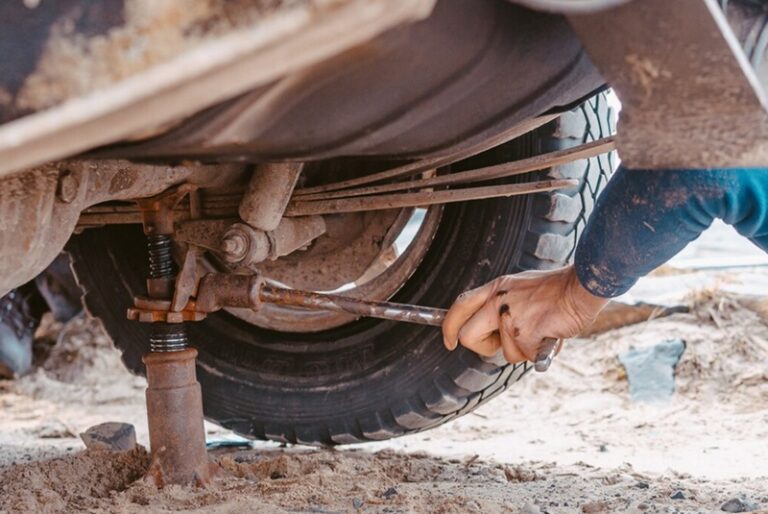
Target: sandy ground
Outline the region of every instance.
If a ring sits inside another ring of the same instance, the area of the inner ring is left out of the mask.
[[[705,276],[671,273],[640,286],[666,296],[670,279],[680,296],[680,278],[700,287],[690,298],[693,312],[622,328],[590,339],[572,341],[548,374],[527,376],[510,391],[471,414],[435,430],[387,442],[335,450],[317,450],[258,443],[251,449],[221,449],[212,453],[222,469],[214,483],[206,489],[170,487],[160,491],[139,478],[149,461],[144,449],[121,455],[85,451],[76,434],[104,420],[134,423],[140,444],[148,443],[143,406],[144,381],[123,371],[116,352],[94,322],[78,319],[62,329],[51,326],[47,335],[59,339],[35,373],[14,382],[0,382],[0,512],[331,512],[508,512],[512,513],[629,512],[721,512],[721,505],[733,498],[743,499],[756,512],[768,512],[768,325],[760,305],[725,291],[768,280],[768,269],[710,272]],[[682,338],[688,345],[677,370],[675,397],[665,405],[640,405],[629,401],[627,378],[616,356],[630,348],[648,346],[672,338]],[[238,439],[214,425],[207,425],[209,440]]]

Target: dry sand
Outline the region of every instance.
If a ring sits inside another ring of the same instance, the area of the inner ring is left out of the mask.
[[[123,371],[117,353],[95,323],[79,319],[65,327],[44,363],[31,375],[14,382],[0,382],[0,512],[143,512],[152,511],[259,512],[550,512],[719,512],[722,504],[735,496],[768,510],[768,371],[768,327],[757,311],[742,308],[738,299],[707,292],[697,294],[695,311],[620,329],[588,340],[572,341],[548,375],[530,375],[508,392],[472,414],[437,429],[397,440],[335,451],[280,447],[270,443],[259,443],[252,449],[216,450],[213,454],[221,469],[213,485],[205,489],[170,487],[160,491],[138,478],[148,461],[143,449],[122,456],[82,451],[83,445],[75,435],[94,424],[110,420],[135,423],[140,443],[147,441],[143,407],[143,381]],[[675,336],[686,340],[688,347],[677,370],[678,391],[670,404],[656,406],[632,404],[628,398],[628,384],[616,356],[632,346],[646,346]],[[207,424],[210,439],[232,438],[231,434]]]

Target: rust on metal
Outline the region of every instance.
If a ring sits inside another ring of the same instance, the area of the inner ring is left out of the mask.
[[[340,311],[362,316],[434,326],[440,326],[448,310],[442,309],[390,302],[378,302],[362,300],[343,296],[280,288],[265,284],[260,288],[260,297],[261,301],[275,304],[335,311]]]
[[[316,239],[326,232],[326,225],[322,216],[304,216],[306,217],[283,218],[274,230],[264,231],[243,223],[232,224],[224,233],[221,239],[221,246],[217,249],[229,264],[252,269],[267,259],[274,261],[280,257],[288,255],[300,249],[305,248]]]
[[[224,307],[258,309],[261,303],[259,294],[264,279],[259,275],[243,275],[227,273],[210,273],[201,279],[199,287],[199,293],[196,303],[196,309],[208,313],[217,311]]]
[[[291,290],[264,284],[260,291],[260,298],[263,302],[322,310],[341,311],[361,316],[370,317],[387,320],[434,326],[441,326],[447,314],[447,310],[437,308],[391,302],[383,302],[368,301],[337,295],[315,293],[306,291]],[[541,342],[534,360],[534,369],[538,372],[546,372],[562,347],[563,341],[558,339],[546,338]]]
[[[206,318],[206,313],[199,311],[194,301],[191,301],[185,305],[181,311],[175,311],[171,310],[171,302],[166,300],[159,300],[143,297],[136,297],[134,300],[134,306],[128,309],[127,314],[127,319],[147,323],[164,323],[177,324],[189,321],[193,322],[201,321]]]
[[[150,353],[143,358],[146,370],[148,384],[146,399],[150,441],[153,458],[152,466],[149,473],[159,488],[167,484],[205,485],[211,478],[211,465],[206,452],[201,389],[196,379],[195,362],[197,351],[192,348],[181,351],[164,353]]]
[[[145,234],[167,234],[169,235],[174,233],[174,210],[181,201],[191,192],[198,188],[191,184],[183,184],[170,189],[152,197],[139,199],[136,201],[141,211],[145,230]]]
[[[198,281],[198,263],[199,249],[194,246],[190,246],[187,251],[185,257],[182,267],[176,277],[173,298],[170,308],[172,312],[183,312],[193,296],[197,295]]]
[[[0,209],[3,213],[3,224],[12,229],[0,231],[0,295],[32,279],[57,257],[76,228],[82,211],[97,204],[108,201],[129,200],[156,195],[169,188],[186,181],[200,185],[218,184],[225,180],[237,180],[242,172],[242,166],[153,165],[133,163],[126,161],[77,161],[52,163],[24,173],[0,179]],[[134,205],[129,207],[134,223],[141,223],[140,210]]]
[[[524,159],[466,171],[405,182],[402,182],[322,193],[308,194],[298,197],[299,201],[311,201],[395,192],[408,190],[485,181],[514,176],[560,165],[580,159],[586,159],[615,150],[615,136],[610,136],[589,143]]]
[[[371,301],[339,295],[319,293],[279,287],[265,283],[260,275],[240,275],[229,273],[208,273],[200,282],[198,299],[187,307],[192,311],[203,314],[210,313],[226,308],[236,308],[258,310],[265,304],[281,305],[316,310],[342,312],[361,317],[367,317],[432,326],[441,326],[448,311],[445,309],[384,301]],[[543,340],[535,360],[535,370],[541,372],[546,371],[562,345],[562,341],[548,338]],[[149,307],[170,309],[170,302],[137,299],[138,304],[141,300]]]
[[[239,214],[241,219],[253,228],[268,232],[277,229],[303,168],[303,163],[265,163],[257,166],[252,175],[239,206]]]
[[[444,156],[419,160],[380,172],[339,182],[298,189],[295,194],[299,196],[355,187],[382,181],[411,176],[453,163],[483,152],[533,130],[559,117],[559,114],[547,114],[530,119],[490,139]]]
[[[304,216],[399,208],[415,206],[424,206],[521,195],[550,191],[577,186],[579,181],[566,179],[547,180],[528,183],[487,186],[463,189],[386,194],[373,196],[314,201],[295,201],[290,204],[286,212],[286,216]]]
[[[427,172],[434,168],[425,167],[427,162],[434,167],[436,160],[420,161],[393,170],[346,181],[295,191],[292,202],[288,207],[286,215],[293,216],[316,214],[317,204],[307,205],[307,202],[322,199],[331,200],[337,197],[360,196],[360,203],[352,210],[346,212],[361,212],[369,209],[362,207],[364,201],[371,197],[370,210],[391,208],[386,196],[374,196],[375,193],[495,179],[545,168],[598,154],[613,151],[615,142],[611,136],[595,142],[530,158],[464,172],[405,182],[341,191],[346,188],[379,180],[411,174]],[[191,216],[192,202],[182,200],[174,211],[174,218],[180,235],[200,246],[217,251],[215,237],[211,234],[221,228],[213,223],[222,224],[237,217],[242,198],[241,191],[223,191],[203,191],[194,203],[196,215]],[[113,224],[133,224],[142,222],[140,211],[131,205],[99,205],[87,209],[81,214],[78,227],[83,228]],[[494,197],[486,195],[472,195],[463,190],[461,199],[457,199],[453,193],[446,191],[435,193],[421,191],[419,196],[393,195],[402,199],[393,206],[416,207],[427,205],[423,198],[438,198],[432,203],[444,203]],[[503,187],[518,191],[513,194],[527,194],[525,183],[505,186],[494,186],[499,196],[506,196]],[[322,213],[337,213],[345,211],[329,211],[323,208]],[[457,156],[453,156],[443,164],[451,163]],[[237,252],[233,242],[233,252],[238,255],[243,249]],[[207,219],[191,221],[191,217]],[[204,225],[194,225],[198,221]]]
[[[177,209],[174,213],[174,218],[176,222],[176,230],[174,234],[174,239],[178,242],[184,243],[213,251],[221,251],[222,236],[228,228],[237,222],[237,218],[196,219],[187,220],[185,209]]]

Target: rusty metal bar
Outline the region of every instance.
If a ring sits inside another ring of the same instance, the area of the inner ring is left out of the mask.
[[[560,179],[518,184],[497,185],[453,190],[431,191],[424,191],[408,193],[396,193],[385,195],[303,202],[298,200],[289,205],[285,216],[302,216],[354,212],[424,206],[521,195],[567,188],[577,186],[579,181],[568,179]]]
[[[396,178],[410,176],[458,161],[480,153],[531,131],[559,117],[559,113],[552,115],[543,115],[532,119],[518,125],[496,137],[472,148],[443,157],[421,160],[410,163],[391,169],[380,172],[339,182],[300,189],[295,190],[295,197],[317,193],[332,191],[349,188]]]
[[[594,142],[568,149],[549,153],[521,160],[444,176],[434,177],[419,180],[325,193],[307,193],[318,188],[309,188],[302,191],[297,190],[287,212],[291,216],[301,216],[317,210],[319,199],[332,200],[338,197],[359,197],[356,202],[342,204],[339,208],[354,209],[350,211],[334,211],[322,210],[317,213],[346,212],[392,208],[386,196],[373,196],[374,193],[431,187],[512,176],[577,160],[612,151],[615,144],[615,137],[607,137]],[[498,195],[489,195],[478,190],[466,189],[449,191],[412,193],[395,195],[399,200],[398,205],[409,207],[514,195],[541,191],[541,189],[526,189],[528,184],[493,186]],[[141,212],[133,205],[97,205],[84,210],[81,214],[77,226],[78,230],[112,224],[132,224],[141,223]],[[204,192],[200,197],[199,210],[204,218],[232,218],[237,216],[242,194],[229,192],[212,194]],[[183,201],[173,212],[176,223],[190,220],[190,206]],[[328,184],[331,190],[344,184],[353,184],[356,179],[344,183]],[[425,199],[441,199],[437,201],[425,203]],[[513,194],[504,193],[511,186]],[[554,187],[568,187],[570,183]],[[478,198],[472,192],[481,193]],[[426,171],[419,166],[418,171]]]
[[[281,305],[351,313],[360,316],[371,317],[388,320],[406,322],[434,326],[440,326],[448,310],[442,309],[390,302],[379,302],[369,301],[329,294],[323,294],[305,291],[286,289],[264,284],[260,290],[260,298],[262,302]]]
[[[324,294],[305,291],[280,288],[266,284],[262,284],[259,291],[259,297],[262,302],[280,305],[344,312],[360,316],[440,327],[449,311],[445,309],[382,301],[370,301],[330,294]],[[562,341],[551,338],[544,338],[541,343],[534,361],[534,368],[538,373],[547,371],[562,345]]]
[[[433,192],[426,192],[351,198],[355,202],[348,204],[343,204],[339,207],[353,210],[331,211],[322,208],[317,214],[324,214],[338,212],[353,212],[401,207],[402,201],[408,202],[405,207],[420,206],[473,200],[505,196],[513,196],[574,186],[574,181],[562,180],[550,180],[542,182],[452,190]],[[142,222],[140,211],[132,206],[116,206],[108,208],[95,207],[88,209],[81,214],[77,226],[79,230],[113,224],[138,224]],[[204,199],[203,208],[206,218],[231,218],[235,216],[240,197],[234,195],[224,198],[224,203],[216,199]],[[321,201],[311,202],[294,201],[285,213],[292,217],[308,215],[310,210],[316,210]],[[182,207],[174,211],[175,222],[184,222],[190,219],[189,210]],[[394,207],[386,203],[386,198],[393,197],[403,199]],[[471,193],[477,189],[490,190],[499,193],[494,195]],[[550,184],[549,188],[528,188],[532,185]],[[452,193],[465,192],[466,197],[458,198]],[[375,199],[369,206],[364,203]],[[428,201],[435,198],[439,199],[436,201]],[[413,197],[407,195],[419,195]],[[413,203],[416,199],[419,203]]]
[[[322,310],[348,313],[361,317],[366,317],[440,327],[449,311],[445,309],[384,301],[373,301],[338,295],[283,288],[266,283],[260,275],[242,275],[218,273],[210,273],[201,280],[196,306],[199,311],[206,314],[230,307],[258,310],[265,303],[316,310]],[[535,370],[540,371],[547,371],[560,346],[557,340],[548,338],[542,341],[535,359]]]
[[[552,152],[524,159],[476,169],[413,181],[395,183],[323,193],[312,194],[298,197],[297,200],[304,201],[329,200],[329,199],[369,195],[432,187],[486,181],[519,175],[560,165],[577,160],[590,158],[615,150],[615,136],[610,136],[576,147]]]

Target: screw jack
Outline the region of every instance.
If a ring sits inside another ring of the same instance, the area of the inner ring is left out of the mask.
[[[143,357],[148,385],[146,392],[146,399],[152,461],[148,474],[159,487],[169,484],[202,485],[210,481],[211,467],[206,451],[201,388],[196,378],[195,360],[198,352],[189,346],[184,324],[168,318],[150,316],[146,321],[151,321],[150,351]],[[173,208],[187,191],[182,189],[140,202],[148,242],[149,272],[147,287],[149,301],[163,303],[172,299],[176,274],[176,268],[172,252]]]

